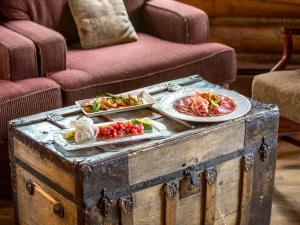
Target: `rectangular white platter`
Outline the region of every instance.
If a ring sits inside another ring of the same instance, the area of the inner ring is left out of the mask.
[[[134,135],[117,138],[105,139],[101,139],[90,141],[83,143],[76,143],[72,141],[68,140],[64,138],[64,135],[72,130],[73,129],[68,129],[59,131],[54,133],[53,135],[53,139],[55,143],[56,143],[65,149],[70,151],[84,148],[95,147],[105,145],[121,143],[125,142],[129,142],[148,139],[157,139],[166,138],[170,136],[171,135],[170,131],[168,131],[167,127],[163,124],[154,120],[148,119],[149,120],[150,120],[153,126],[153,130],[151,131],[147,131],[145,130],[144,134],[138,135]],[[97,124],[95,125],[99,127],[111,124],[116,122],[110,122],[106,123]]]
[[[152,105],[156,103],[156,100],[148,93],[144,91],[140,91],[138,92],[130,92],[117,95],[114,96],[119,96],[121,95],[130,93],[142,98],[143,100],[143,104],[134,106],[131,106],[113,109],[103,110],[97,111],[99,112],[88,113],[83,110],[83,106],[87,103],[96,99],[98,98],[94,98],[76,101],[75,104],[80,107],[80,108],[84,114],[88,117],[93,117],[98,116],[111,114],[121,112],[127,111],[134,110],[151,107]]]

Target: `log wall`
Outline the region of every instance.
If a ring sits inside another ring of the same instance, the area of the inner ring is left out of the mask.
[[[203,10],[210,16],[211,34],[211,41],[220,42],[226,44],[235,48],[238,54],[239,61],[254,61],[266,63],[275,63],[281,57],[282,49],[282,42],[280,36],[280,29],[282,26],[295,27],[300,27],[300,0],[180,0],[180,1],[197,7]],[[293,60],[295,63],[300,62],[299,58],[300,52],[300,37],[295,38],[295,51],[297,54]]]

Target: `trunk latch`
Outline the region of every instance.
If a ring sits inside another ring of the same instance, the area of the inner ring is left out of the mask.
[[[184,198],[198,193],[201,192],[201,185],[202,179],[201,172],[194,166],[189,166],[184,172],[184,177],[181,179],[180,184],[180,198]]]
[[[198,176],[198,172],[196,168],[194,167],[188,167],[184,173],[185,176],[189,176],[191,180],[191,185],[194,186],[198,186],[200,184],[199,181]]]

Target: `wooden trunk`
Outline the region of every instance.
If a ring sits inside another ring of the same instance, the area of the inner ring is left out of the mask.
[[[52,143],[41,143],[50,132],[60,128],[45,120],[46,113],[11,121],[11,143],[10,156],[12,168],[16,218],[19,224],[38,225],[48,224],[89,225],[120,225],[217,225],[221,224],[232,225],[265,225],[269,224],[270,218],[275,168],[278,121],[278,109],[271,105],[262,105],[254,101],[252,109],[247,115],[232,121],[215,124],[194,124],[196,128],[192,129],[148,109],[112,115],[111,120],[123,118],[149,117],[164,123],[172,133],[171,137],[161,140],[144,141],[75,151],[67,151]],[[59,123],[67,123],[81,114],[75,106],[53,111],[62,115],[66,118]],[[212,85],[205,81],[199,82],[199,86]],[[97,118],[97,122],[104,120],[103,118]]]

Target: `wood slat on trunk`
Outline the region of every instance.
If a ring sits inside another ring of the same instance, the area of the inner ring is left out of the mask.
[[[164,186],[165,204],[165,212],[164,221],[164,225],[176,225],[176,215],[178,196],[178,185],[179,185],[177,180],[176,180],[168,182]]]
[[[254,155],[252,154],[248,154],[242,158],[242,182],[240,202],[240,204],[239,225],[248,225],[250,220],[251,201],[253,184],[253,173]]]
[[[217,172],[216,168],[210,168],[205,171],[206,184],[205,185],[205,204],[204,221],[204,225],[213,225],[215,220],[215,216],[216,196],[216,186],[217,176]]]

